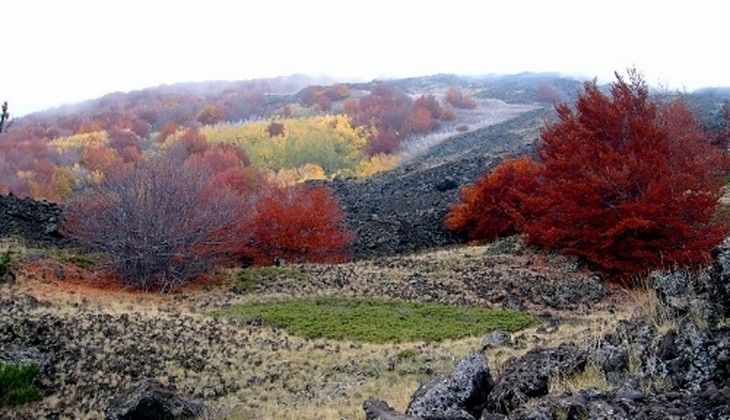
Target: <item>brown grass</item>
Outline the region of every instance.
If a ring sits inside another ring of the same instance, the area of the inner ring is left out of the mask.
[[[305,279],[283,278],[245,295],[232,293],[213,275],[204,283],[167,295],[129,291],[94,272],[59,259],[47,252],[31,249],[18,251],[18,284],[3,288],[1,298],[20,301],[23,295],[32,295],[45,304],[22,313],[0,313],[0,318],[14,323],[22,318],[41,319],[52,315],[67,324],[71,336],[77,323],[84,328],[84,335],[78,338],[96,347],[91,351],[73,353],[79,359],[68,362],[79,379],[75,382],[66,377],[57,378],[56,391],[35,405],[11,414],[28,415],[59,410],[67,417],[86,418],[100,417],[114,391],[129,386],[135,378],[114,371],[106,363],[122,358],[120,348],[135,348],[143,344],[163,355],[176,353],[180,348],[168,348],[180,334],[195,355],[204,354],[205,367],[192,368],[176,357],[149,358],[144,367],[164,383],[174,383],[183,394],[205,400],[215,418],[308,419],[362,419],[362,402],[370,396],[385,399],[398,410],[405,410],[412,393],[435,373],[449,371],[467,352],[479,349],[482,336],[436,343],[369,344],[302,339],[268,327],[241,324],[231,320],[212,318],[206,314],[211,308],[255,298],[308,294],[375,295],[383,284],[397,285],[405,278],[415,273],[437,279],[475,302],[480,302],[461,287],[456,270],[466,264],[479,264],[485,257],[486,247],[448,249],[393,259],[392,268],[384,261],[365,261],[336,267],[302,266],[307,275]],[[563,320],[557,332],[542,332],[535,326],[512,335],[524,346],[493,348],[486,352],[493,375],[498,375],[509,358],[518,356],[537,346],[552,346],[564,341],[589,342],[627,315],[621,311],[614,313],[598,311],[584,316],[540,308],[540,312],[549,312]],[[319,280],[329,275],[339,275],[350,271],[354,272],[348,289],[337,288]],[[504,256],[494,260],[530,271],[535,267],[523,261],[530,256]],[[94,319],[103,315],[122,330],[111,338]],[[69,348],[76,349],[84,343],[68,343]],[[208,338],[198,336],[206,331],[215,332]],[[219,396],[214,391],[221,388],[230,390]],[[122,329],[120,321],[123,317],[130,319]],[[173,338],[161,340],[157,332]],[[369,283],[357,283],[365,277]],[[150,330],[147,325],[160,326]]]

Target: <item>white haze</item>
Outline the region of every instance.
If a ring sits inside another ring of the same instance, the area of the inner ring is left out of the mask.
[[[294,74],[327,75],[347,80],[413,76],[439,73],[476,74],[551,71],[604,81],[611,80],[613,72],[636,66],[651,84],[678,90],[730,85],[730,57],[726,48],[728,6],[716,0],[645,2],[630,0],[594,1],[482,1],[454,0],[443,2],[309,0],[305,1],[272,0],[251,2],[220,0],[195,1],[107,0],[21,0],[4,2],[0,8],[0,34],[3,38],[0,63],[0,100],[8,100],[15,116],[64,103],[92,98],[114,91],[125,91],[181,81],[234,80]]]

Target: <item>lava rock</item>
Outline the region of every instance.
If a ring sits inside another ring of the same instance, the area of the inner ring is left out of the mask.
[[[478,418],[482,411],[488,395],[492,389],[493,383],[486,359],[481,353],[472,352],[458,362],[454,370],[447,375],[437,377],[422,385],[414,394],[406,411],[406,415],[421,418],[436,418],[471,419]]]
[[[339,179],[327,183],[345,212],[345,226],[357,236],[348,250],[353,259],[363,259],[436,248],[465,242],[465,237],[445,229],[443,222],[450,205],[458,200],[458,187],[471,182],[481,174],[500,163],[504,155],[523,155],[532,153],[533,147],[529,139],[525,139],[511,131],[543,116],[545,111],[529,111],[509,121],[451,137],[446,141],[431,148],[424,154],[413,157],[408,163],[393,170],[363,180]]]
[[[391,407],[384,401],[376,399],[368,399],[362,404],[366,415],[366,420],[417,420],[416,418],[399,413]]]
[[[70,241],[60,233],[60,222],[62,218],[62,208],[57,204],[46,201],[39,201],[28,198],[20,198],[12,194],[0,195],[0,237],[19,236],[31,242],[49,245],[67,245]]]
[[[508,361],[504,373],[495,383],[494,388],[489,396],[489,406],[492,411],[506,414],[533,398],[541,397],[548,393],[548,384],[551,377],[562,375],[568,376],[580,371],[585,367],[587,360],[587,355],[585,351],[572,344],[563,344],[556,348],[538,349],[531,350],[522,357]]]
[[[490,333],[484,337],[481,343],[481,351],[494,347],[509,345],[511,342],[511,335],[507,332],[498,330]]]
[[[145,379],[136,383],[110,402],[105,414],[107,420],[175,420],[205,418],[209,413],[204,403],[184,399],[171,390],[155,380]]]

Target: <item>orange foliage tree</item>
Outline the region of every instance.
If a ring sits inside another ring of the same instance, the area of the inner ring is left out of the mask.
[[[460,192],[460,202],[453,206],[445,222],[446,226],[451,230],[464,232],[472,240],[492,240],[500,236],[508,235],[516,233],[527,215],[527,211],[525,203],[526,195],[532,192],[537,186],[537,179],[538,167],[532,159],[525,157],[506,160],[493,171],[479,178],[474,183],[463,188]]]
[[[411,113],[411,123],[412,131],[419,134],[425,134],[431,132],[439,127],[438,119],[442,119],[443,109],[433,95],[423,95],[414,101]]]
[[[458,108],[467,109],[472,109],[476,108],[477,104],[475,100],[470,96],[466,94],[459,89],[454,87],[452,87],[446,90],[444,100],[454,107]]]
[[[198,122],[204,125],[212,125],[221,122],[225,121],[226,115],[225,111],[221,105],[215,104],[211,104],[206,106],[198,113],[196,118]]]
[[[343,230],[342,225],[344,214],[328,189],[312,187],[302,184],[293,187],[281,188],[271,188],[259,199],[254,216],[249,226],[252,239],[243,252],[252,257],[257,264],[270,264],[279,257],[292,262],[314,261],[319,262],[342,262],[346,257],[345,249],[352,240],[352,235]]]
[[[624,276],[643,273],[651,268],[698,264],[707,260],[709,250],[728,233],[728,226],[717,221],[718,201],[722,193],[722,178],[728,166],[725,151],[712,145],[710,136],[702,129],[682,100],[663,103],[650,99],[647,85],[636,71],[629,71],[630,83],[619,76],[607,95],[594,83],[586,83],[574,109],[564,104],[555,106],[560,120],[543,128],[536,163],[536,187],[521,198],[523,212],[513,220],[517,228],[526,235],[529,242],[583,257],[608,273]],[[473,217],[494,217],[485,212]]]

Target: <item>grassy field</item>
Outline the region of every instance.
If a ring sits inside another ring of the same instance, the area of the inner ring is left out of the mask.
[[[236,305],[217,312],[217,315],[237,317],[250,321],[259,319],[268,325],[285,329],[289,334],[311,339],[319,338],[378,343],[420,341],[440,341],[481,335],[495,330],[516,331],[538,323],[536,319],[522,312],[498,310],[468,306],[455,306],[413,302],[389,301],[370,299],[350,299],[335,297],[316,297],[318,298],[252,302]]]

